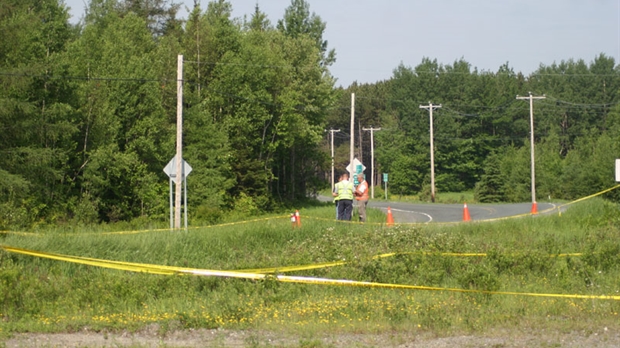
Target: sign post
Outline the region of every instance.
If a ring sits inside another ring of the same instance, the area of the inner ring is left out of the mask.
[[[383,179],[385,187],[385,198],[387,201],[388,193],[387,187],[388,179],[388,173],[383,173]]]
[[[186,177],[192,172],[192,168],[185,160],[181,159],[181,165],[177,167],[177,155],[171,159],[171,161],[164,167],[163,171],[169,176],[170,192],[170,227],[172,230],[174,225],[173,210],[174,212],[173,201],[173,180],[176,184],[182,179],[184,186],[183,196],[184,194],[184,225],[187,230],[187,186]],[[177,177],[177,168],[181,167],[182,174]],[[180,199],[175,201],[181,202]],[[180,226],[180,220],[178,225]]]

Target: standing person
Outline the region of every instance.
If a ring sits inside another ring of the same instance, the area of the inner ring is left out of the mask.
[[[343,180],[343,176],[341,174],[338,178],[338,183],[335,184],[332,193],[333,196],[335,196],[334,199],[336,210],[336,219],[339,220],[339,213],[338,208],[339,202],[339,198],[337,195],[337,185]]]
[[[349,176],[347,172],[342,175],[342,180],[336,186],[336,192],[333,193],[333,196],[338,198],[338,220],[345,220],[350,221],[353,207],[354,187],[353,183],[349,181]]]
[[[355,192],[358,208],[359,218],[360,222],[366,222],[366,207],[369,199],[368,192],[368,184],[365,179],[363,174],[358,174],[357,176],[359,184],[356,189]]]

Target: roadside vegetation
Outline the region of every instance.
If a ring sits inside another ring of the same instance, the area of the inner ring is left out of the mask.
[[[302,228],[292,228],[288,218],[279,216],[255,222],[198,228],[172,232],[167,230],[128,234],[104,234],[98,229],[40,231],[34,234],[4,233],[1,238],[2,245],[68,255],[119,261],[219,270],[237,270],[346,261],[345,265],[292,273],[306,276],[461,289],[546,294],[619,295],[620,259],[620,218],[618,206],[602,199],[594,199],[573,206],[564,214],[483,223],[384,226],[381,212],[371,211],[369,224],[336,223],[333,219],[333,206],[302,209]],[[544,325],[548,330],[572,331],[619,327],[620,300],[537,297],[512,295],[388,289],[280,283],[271,277],[261,281],[180,275],[170,276],[126,272],[3,252],[0,256],[0,332],[4,337],[17,332],[68,332],[86,329],[98,331],[139,330],[156,323],[161,335],[176,329],[207,328],[275,330],[306,335],[321,332],[422,332],[444,335],[465,332],[475,333],[505,327],[529,329]],[[440,253],[486,253],[486,256],[448,256]],[[392,257],[378,258],[374,256],[393,252],[399,253]]]

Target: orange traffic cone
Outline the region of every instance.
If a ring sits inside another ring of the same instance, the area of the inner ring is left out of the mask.
[[[463,216],[463,221],[471,221],[471,218],[470,213],[468,207],[466,203],[464,203]]]
[[[387,209],[387,226],[392,226],[394,225],[394,221],[391,209],[389,206]]]
[[[538,202],[534,202],[532,203],[531,214],[538,214],[537,203]]]
[[[296,210],[295,215],[296,223],[297,227],[301,227],[301,223],[300,214],[298,210]]]
[[[292,224],[292,228],[295,229],[297,225],[296,221],[297,221],[296,217],[294,213],[291,213],[290,218],[290,220]]]

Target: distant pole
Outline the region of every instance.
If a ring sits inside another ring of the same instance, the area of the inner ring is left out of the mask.
[[[324,130],[330,132],[331,142],[331,147],[330,145],[331,151],[331,182],[332,192],[333,192],[335,184],[335,172],[334,165],[335,167],[334,152],[334,133],[340,132],[340,129],[336,130],[332,129],[328,130]]]
[[[434,204],[435,200],[435,184],[434,161],[434,142],[433,137],[434,139],[433,130],[433,109],[443,107],[440,105],[434,105],[429,102],[429,105],[420,105],[419,108],[421,109],[425,109],[429,110],[430,124],[430,147],[431,169],[431,200]]]
[[[370,131],[371,137],[371,198],[375,199],[374,198],[374,131],[378,131],[382,129],[380,128],[373,128],[372,126],[369,128],[363,128],[364,131]]]
[[[388,192],[387,185],[388,185],[387,181],[384,181],[385,187],[385,198],[386,202],[388,198]]]
[[[355,93],[351,93],[351,112],[350,133],[350,165],[353,167],[354,153],[354,136],[355,128],[354,130],[355,100]],[[350,176],[352,177],[353,174],[356,168],[351,168]]]
[[[170,219],[170,229],[172,230],[174,227],[174,222],[173,203],[173,181],[171,177],[169,179],[169,199]]]
[[[187,202],[187,185],[186,174],[187,173],[183,172],[183,176],[184,180],[183,179],[184,185],[184,205],[183,203],[184,209],[184,225],[186,232],[188,228],[188,224],[187,217],[188,219]],[[184,167],[183,170],[185,169]]]
[[[183,172],[182,143],[182,129],[183,121],[182,112],[183,90],[183,55],[178,55],[177,74],[177,118],[176,151],[176,173],[175,178],[176,182],[175,199],[175,229],[181,229],[181,208],[182,194]]]
[[[530,109],[530,127],[531,163],[531,194],[532,204],[536,203],[535,180],[535,162],[534,139],[534,129],[533,106],[533,100],[544,99],[547,97],[543,96],[533,96],[531,92],[528,92],[530,96],[524,97],[516,96],[516,99],[521,100],[525,100],[529,99]]]
[[[361,122],[358,122],[358,152],[357,157],[359,157],[363,162],[363,151],[362,142],[363,144],[362,129]]]

